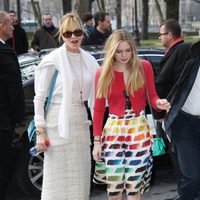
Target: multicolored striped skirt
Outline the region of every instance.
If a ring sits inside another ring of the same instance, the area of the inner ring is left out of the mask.
[[[138,193],[138,192],[143,193],[149,188],[152,171],[152,155],[151,157],[152,138],[151,129],[147,122],[146,118],[143,111],[137,116],[135,114],[132,110],[126,110],[123,117],[119,117],[115,115],[110,114],[108,119],[103,130],[102,137],[102,157],[103,163],[96,162],[95,169],[94,182],[98,184],[102,184],[103,183],[107,184],[107,190],[109,196],[114,196],[126,191],[127,195],[134,195]]]

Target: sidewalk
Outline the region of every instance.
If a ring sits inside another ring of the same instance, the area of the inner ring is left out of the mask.
[[[142,198],[142,200],[164,200],[173,196],[176,194],[176,182],[174,178],[173,170],[165,170],[163,171],[158,171],[156,174],[154,183],[151,186],[149,192],[145,193]],[[100,187],[96,186],[91,195],[90,200],[107,200],[106,192],[105,190],[101,185]],[[123,199],[126,200],[125,196]]]

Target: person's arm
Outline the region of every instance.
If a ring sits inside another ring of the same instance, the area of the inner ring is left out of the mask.
[[[103,121],[105,109],[105,100],[106,102],[105,98],[96,98],[96,94],[97,90],[98,82],[101,70],[102,69],[98,69],[95,78],[95,101],[94,108],[93,125],[94,126],[93,133],[94,137],[97,136],[101,136],[102,132]]]
[[[39,147],[40,151],[46,151],[47,149],[46,142],[48,139],[46,133],[46,128],[45,117],[44,106],[46,99],[47,98],[49,94],[49,90],[55,69],[53,64],[49,62],[45,62],[43,59],[40,64],[36,67],[35,80],[35,92],[34,103],[34,107],[35,117],[34,115],[35,124],[37,132],[37,146]],[[37,68],[38,66],[39,70]]]
[[[101,70],[102,69],[99,69],[96,74],[95,79],[95,103],[94,108],[93,125],[93,132],[94,140],[93,157],[95,161],[101,162],[101,151],[102,153],[101,144],[101,138],[103,122],[105,109],[105,98],[96,98],[96,94],[98,83],[99,78]]]
[[[158,111],[162,110],[166,110],[168,112],[171,106],[170,106],[169,102],[165,99],[160,99],[157,94],[155,89],[154,78],[153,70],[151,64],[148,62],[147,61],[144,65],[146,81],[146,85],[148,89],[149,98],[151,106],[156,110]]]
[[[150,62],[146,61],[142,61],[142,63],[145,75],[146,82],[145,85],[147,88],[149,94],[150,102],[151,106],[155,109],[157,110],[156,102],[159,98],[156,92],[154,81],[154,76],[152,66]]]

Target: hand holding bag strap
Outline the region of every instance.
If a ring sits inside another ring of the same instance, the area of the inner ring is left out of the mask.
[[[156,137],[157,138],[153,138],[152,154],[154,156],[158,156],[162,155],[166,153],[165,148],[166,147],[164,141],[162,137]],[[150,109],[151,114],[153,119],[153,123],[155,128],[155,132],[156,130],[156,127],[155,120],[154,120],[152,108],[150,102],[150,97],[147,86],[145,73],[142,65],[141,63],[141,67],[145,83],[145,85],[147,97],[148,102]],[[157,132],[156,132],[156,136],[157,136]]]

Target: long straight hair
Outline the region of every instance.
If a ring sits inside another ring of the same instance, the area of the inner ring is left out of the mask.
[[[107,98],[111,91],[111,86],[114,79],[114,73],[115,57],[115,53],[120,43],[125,41],[129,43],[131,47],[132,51],[132,57],[127,65],[128,65],[128,69],[129,73],[126,85],[126,92],[131,95],[134,95],[134,91],[136,91],[144,85],[144,81],[143,77],[141,73],[141,64],[138,57],[137,56],[136,46],[135,45],[134,40],[130,33],[122,29],[121,29],[114,31],[107,40],[106,44],[105,45],[105,55],[102,67],[102,70],[99,79],[97,87],[97,92],[96,97],[99,98]]]

